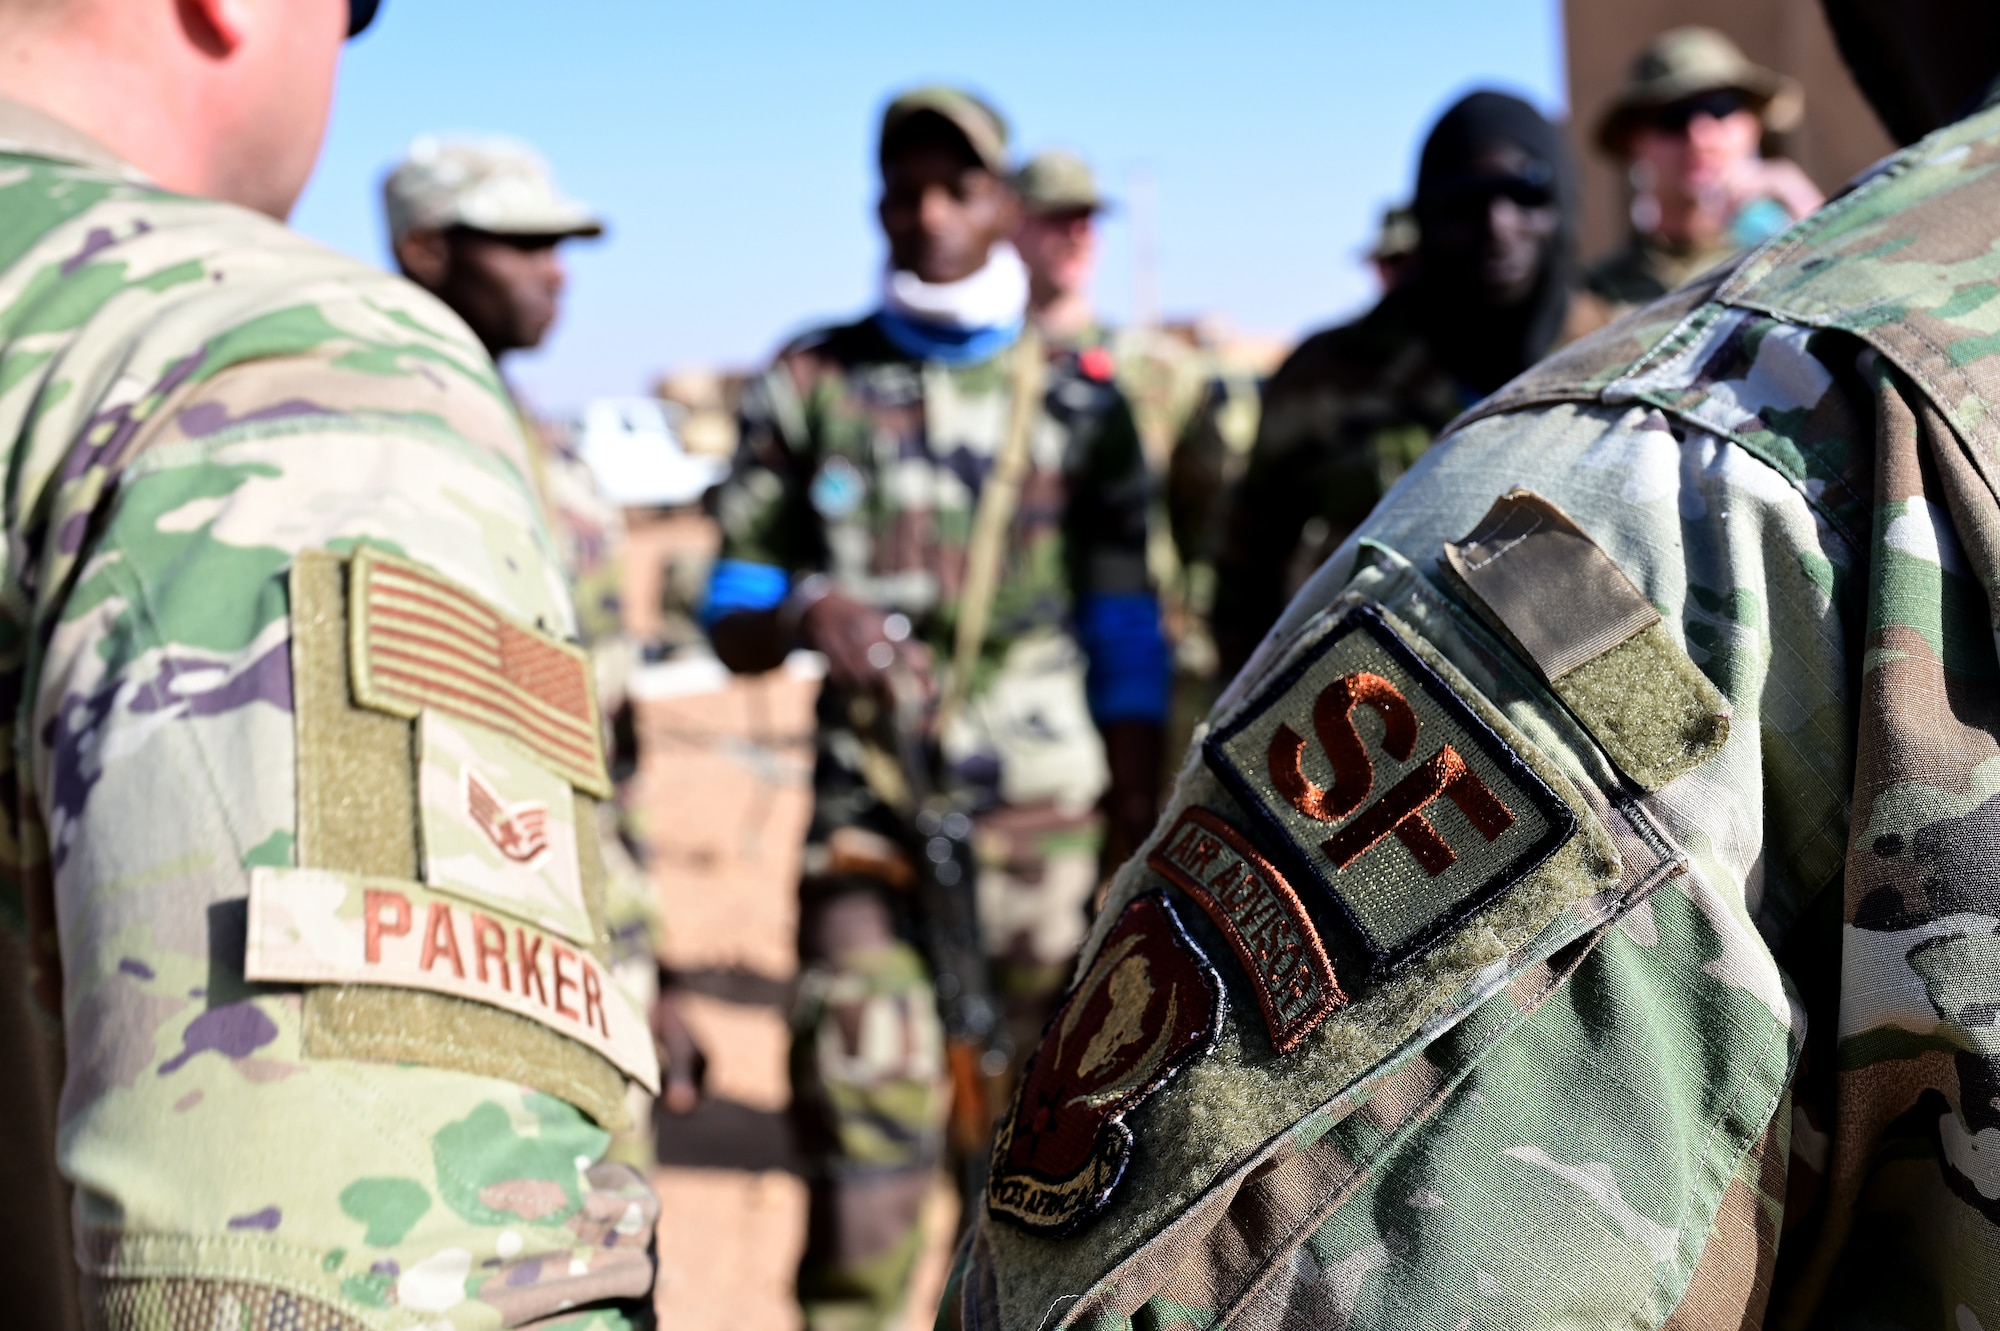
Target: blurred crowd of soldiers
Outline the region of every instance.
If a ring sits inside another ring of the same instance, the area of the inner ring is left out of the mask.
[[[1310,334],[1273,369],[1183,329],[1111,325],[1092,302],[1100,223],[1114,205],[1085,158],[1060,148],[1018,158],[1005,114],[974,91],[926,85],[895,96],[878,124],[879,222],[886,249],[876,304],[859,318],[802,334],[744,384],[728,431],[712,384],[682,385],[704,438],[734,436],[731,473],[708,497],[721,547],[688,611],[731,671],[768,672],[800,648],[822,656],[788,1069],[810,1200],[797,1292],[808,1328],[889,1328],[904,1315],[930,1182],[949,1167],[978,1213],[988,1133],[1060,1005],[1114,871],[1148,842],[1191,736],[1300,590],[1457,418],[1552,353],[1785,230],[1824,201],[1810,179],[1774,149],[1803,111],[1798,84],[1751,62],[1721,33],[1691,26],[1648,44],[1590,138],[1628,174],[1631,227],[1615,250],[1588,263],[1578,252],[1578,176],[1560,127],[1518,96],[1477,90],[1447,108],[1424,138],[1409,203],[1387,210],[1369,254],[1380,296],[1360,317]],[[602,782],[573,780],[597,957],[648,1030],[669,1111],[699,1104],[705,1063],[662,966],[627,685],[642,656],[619,606],[621,523],[562,427],[536,418],[495,379],[504,407],[471,411],[466,434],[525,435],[526,499],[463,504],[487,541],[540,522],[554,543],[487,558],[330,502],[304,527],[260,535],[273,549],[322,545],[343,560],[329,585],[359,599],[369,540],[473,588],[448,593],[459,619],[494,611],[500,639],[582,645],[609,751]],[[649,1162],[652,1080],[621,1062],[622,1114],[579,1072],[504,1074],[543,1093],[412,1129],[405,1154],[459,1150],[491,1173],[450,1206],[462,1229],[421,1230],[429,1199],[345,1163],[326,1166],[341,1206],[385,1253],[410,1233],[443,1252],[497,1251],[482,1298],[508,1326],[594,1301],[609,1327],[644,1320],[638,1277],[616,1262],[523,1260],[515,1220],[578,1207],[574,1244],[632,1260],[633,1184],[606,1162]],[[606,230],[529,148],[506,140],[421,139],[385,179],[383,200],[395,266],[469,330],[405,356],[486,385],[473,345],[497,364],[544,341],[561,310],[564,246]],[[96,1322],[123,1327],[217,1325],[247,1307],[281,1323],[276,1295],[187,1291],[207,1276],[157,1277],[107,1259],[89,1292]],[[304,1300],[421,1307],[443,1266],[342,1269],[338,1250],[318,1277],[272,1258],[273,1281]],[[425,325],[381,296],[366,315],[327,315],[324,338],[254,325],[341,376],[366,374],[373,344]],[[88,166],[118,207],[126,169],[40,115],[2,102],[0,152]],[[230,849],[272,903],[306,911],[309,892],[269,873],[418,877],[325,856],[326,832],[260,858]],[[138,985],[189,959],[148,936],[72,968]],[[464,712],[535,752],[557,694],[516,673],[532,707]],[[243,441],[334,391],[309,378],[270,415],[224,394],[213,410]],[[234,1235],[277,1232],[290,1207],[220,1183],[214,1208]],[[156,1222],[163,1211],[141,1195],[80,1221],[79,1251],[109,1252],[126,1204]],[[589,1140],[588,1116],[609,1140],[576,1156],[585,1194],[522,1142]],[[975,928],[954,936],[923,893],[947,891],[963,875],[976,884]],[[401,370],[360,413],[417,413],[423,375]],[[186,1040],[186,1054],[280,1039],[248,1021]],[[433,969],[443,939],[465,984],[448,906],[432,905],[421,967]],[[411,1009],[411,1030],[443,1047],[468,1038],[444,1009]],[[140,478],[172,474],[177,438],[118,459]],[[487,463],[457,458],[439,470],[441,492],[471,494]],[[193,485],[156,506],[159,533],[208,497]],[[76,533],[101,530],[77,474],[65,473]],[[151,225],[117,212],[77,260]],[[116,1169],[81,1155],[91,1196],[119,1197]],[[132,1066],[92,1072],[108,1088],[153,1085]],[[358,678],[347,712],[414,717],[364,697]],[[56,653],[87,628],[34,623]],[[99,205],[49,186],[46,214]],[[367,914],[369,963],[397,927]],[[485,831],[542,805],[500,799]],[[197,1107],[200,1092],[131,1111],[156,1116]],[[356,598],[351,666],[372,660]],[[73,822],[14,838],[64,847]],[[551,609],[544,573],[568,590],[573,617]],[[309,768],[305,693],[299,691],[300,773]],[[496,1076],[492,1063],[442,1060],[464,1076]],[[414,768],[430,779],[428,718]],[[167,874],[165,849],[132,871]],[[436,854],[429,822],[410,854]],[[24,883],[48,871],[24,850]],[[201,416],[176,397],[178,429]]]

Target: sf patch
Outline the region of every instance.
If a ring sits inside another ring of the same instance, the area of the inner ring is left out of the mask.
[[[1284,877],[1233,827],[1211,810],[1189,806],[1149,858],[1148,865],[1186,892],[1226,936],[1253,984],[1274,1049],[1284,1054],[1346,1000],[1310,916]]]
[[[988,1183],[988,1210],[996,1217],[1045,1236],[1065,1233],[1101,1210],[1122,1178],[1133,1147],[1133,1134],[1123,1120],[1195,1057],[1212,1050],[1226,1005],[1217,974],[1160,891],[1138,896],[1124,908],[1090,966],[1051,1021],[1025,1073],[1011,1110],[996,1131]]]
[[[1263,689],[1205,743],[1205,761],[1268,836],[1259,837],[1302,883],[1324,893],[1381,975],[1412,959],[1469,914],[1532,871],[1576,834],[1576,813],[1369,604],[1350,611],[1298,661]]]

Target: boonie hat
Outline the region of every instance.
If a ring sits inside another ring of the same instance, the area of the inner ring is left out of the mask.
[[[1654,111],[1708,92],[1735,91],[1746,97],[1749,108],[1758,112],[1767,131],[1783,133],[1797,124],[1803,109],[1803,94],[1798,81],[1752,63],[1728,37],[1708,27],[1690,26],[1670,30],[1656,38],[1635,59],[1623,88],[1599,121],[1595,138],[1605,152],[1624,157],[1631,135]]]
[[[1026,212],[1036,214],[1081,212],[1096,213],[1106,209],[1110,203],[1099,190],[1093,174],[1087,163],[1078,155],[1062,149],[1051,149],[1035,155],[1014,176],[1014,186]]]
[[[999,176],[1006,173],[1009,130],[1005,120],[994,106],[969,91],[945,85],[930,85],[906,91],[890,102],[883,115],[878,140],[878,159],[885,157],[896,135],[917,117],[928,114],[940,117],[962,133],[983,168]]]
[[[587,206],[559,192],[544,160],[528,146],[506,138],[450,139],[427,136],[414,140],[405,157],[384,180],[383,195],[392,239],[414,229],[462,226],[500,235],[549,237],[598,236],[605,227]]]
[[[1376,240],[1364,257],[1376,261],[1391,261],[1412,256],[1419,250],[1420,236],[1419,225],[1414,207],[1407,205],[1398,205],[1383,209]]]

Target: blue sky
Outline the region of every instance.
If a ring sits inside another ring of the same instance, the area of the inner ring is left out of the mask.
[[[1149,178],[1156,203],[1161,303],[1169,315],[1219,311],[1246,329],[1294,335],[1366,303],[1372,286],[1359,260],[1380,208],[1406,194],[1422,130],[1457,95],[1478,85],[1511,88],[1554,113],[1563,103],[1559,0],[1322,0],[1318,3],[1024,0],[1006,6],[847,0],[839,4],[757,1],[697,6],[652,0],[387,0],[374,29],[349,47],[323,161],[293,221],[306,233],[375,262],[386,261],[377,182],[411,137],[426,131],[504,132],[532,141],[550,158],[565,189],[602,209],[612,227],[605,241],[570,246],[571,298],[548,347],[508,368],[541,407],[565,409],[598,395],[640,391],[662,367],[761,362],[789,331],[866,308],[882,258],[871,218],[873,122],[888,94],[915,81],[960,80],[987,92],[1009,114],[1020,149],[1067,145],[1091,157],[1114,196]],[[1099,302],[1115,318],[1133,307],[1129,212],[1107,222]]]

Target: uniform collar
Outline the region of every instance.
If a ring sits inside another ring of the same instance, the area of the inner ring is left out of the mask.
[[[143,173],[93,137],[30,105],[0,94],[0,153],[15,154],[75,163],[96,168],[136,181],[148,180]]]

